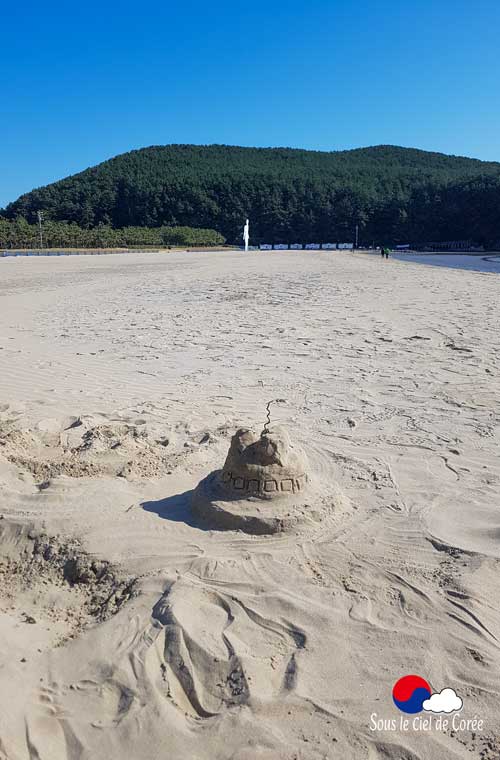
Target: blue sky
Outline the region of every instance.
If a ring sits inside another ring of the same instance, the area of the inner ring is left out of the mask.
[[[290,146],[331,150],[378,144],[395,144],[500,161],[500,106],[498,49],[499,0],[269,0],[200,2],[196,0],[169,1],[89,0],[85,3],[25,1],[21,4],[4,3],[1,18],[0,208],[23,193],[126,151],[154,144],[181,143],[218,143],[265,146]]]

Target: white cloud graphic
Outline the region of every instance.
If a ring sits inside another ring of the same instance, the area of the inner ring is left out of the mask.
[[[449,713],[460,710],[462,709],[463,701],[452,688],[444,688],[441,692],[432,694],[431,697],[423,702],[423,710],[436,713]]]

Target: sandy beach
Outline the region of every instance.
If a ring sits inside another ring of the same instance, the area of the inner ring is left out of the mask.
[[[325,760],[431,760],[500,757],[500,467],[500,389],[499,276],[339,252],[173,253],[10,259],[0,261],[1,334],[0,341],[0,760]],[[191,515],[190,497],[198,482],[224,462],[232,434],[240,427],[263,428],[268,400],[280,398],[271,414],[304,449],[319,489],[310,500],[312,520],[296,531],[268,536],[207,529]],[[393,684],[405,674],[420,674],[437,691],[450,686],[463,698],[462,718],[483,720],[482,729],[402,730],[391,695]]]

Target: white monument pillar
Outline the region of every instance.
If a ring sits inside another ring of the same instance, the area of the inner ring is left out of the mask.
[[[247,218],[246,221],[243,232],[243,238],[245,246],[245,251],[247,252],[248,251],[249,241],[249,221]]]

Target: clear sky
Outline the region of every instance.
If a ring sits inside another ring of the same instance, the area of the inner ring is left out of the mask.
[[[27,1],[3,3],[1,15],[0,74],[0,207],[32,188],[51,182],[125,151],[154,144],[181,143],[219,143],[262,146],[287,146],[332,150],[379,144],[395,144],[500,161],[500,110],[498,38],[500,23],[500,0],[253,0],[247,4],[236,0],[134,0],[88,0],[84,3]]]

